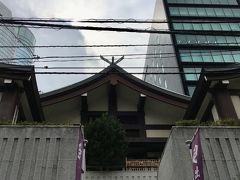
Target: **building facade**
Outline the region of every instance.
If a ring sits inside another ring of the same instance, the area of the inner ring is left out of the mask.
[[[34,46],[36,42],[35,38],[33,34],[28,28],[23,26],[15,27],[14,27],[7,25],[2,24],[0,27],[0,37],[1,41],[0,42],[0,46],[10,46],[4,48],[0,48],[0,56],[1,62],[13,64],[24,65],[28,65],[32,64],[32,60],[25,59],[21,59],[13,60],[10,58],[32,58],[34,55],[34,48],[32,47],[27,47],[30,46]],[[4,4],[0,2],[0,16],[4,18],[9,18],[13,17],[11,12]],[[12,46],[26,46],[24,47],[11,47]]]
[[[102,114],[108,114],[118,119],[124,128],[127,136],[128,148],[127,159],[155,159],[160,157],[162,152],[171,128],[178,120],[182,119],[190,101],[189,97],[174,93],[167,90],[156,87],[141,80],[129,74],[117,65],[110,65],[98,74],[95,75],[85,80],[67,87],[53,91],[48,93],[42,94],[40,98],[44,114],[47,122],[58,124],[85,124],[102,116]]]
[[[148,74],[144,77],[146,81],[158,86],[180,93],[184,93],[188,95],[192,95],[203,67],[213,67],[225,65],[231,63],[240,63],[240,53],[239,49],[240,43],[240,23],[236,21],[240,18],[240,4],[238,0],[157,0],[153,20],[166,20],[166,23],[153,24],[153,28],[172,32],[169,34],[151,34],[150,36],[148,49],[145,66],[145,72],[154,72],[155,74]],[[159,46],[151,46],[151,44],[159,44]]]
[[[16,42],[18,46],[27,46],[25,47],[20,47],[16,48],[15,53],[15,58],[30,58],[34,57],[34,47],[32,47],[36,44],[36,40],[34,34],[26,27],[23,26],[16,28],[17,34],[17,42]],[[15,63],[22,65],[29,65],[33,63],[34,62],[30,59],[21,59]]]

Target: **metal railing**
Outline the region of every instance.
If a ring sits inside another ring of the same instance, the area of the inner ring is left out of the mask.
[[[158,159],[140,159],[136,160],[132,159],[126,159],[126,165],[125,163],[126,169],[127,170],[138,171],[153,170],[157,170],[159,166],[160,162],[160,160]]]

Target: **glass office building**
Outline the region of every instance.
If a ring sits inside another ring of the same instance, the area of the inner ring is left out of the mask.
[[[1,25],[0,28],[0,46],[12,46],[16,45],[15,42],[15,36],[14,38],[15,33],[15,29],[13,27],[9,27]],[[1,60],[0,62],[6,62],[6,63],[10,62],[10,60],[6,58],[12,58],[13,56],[14,58],[15,50],[14,48],[0,48],[0,59],[1,59],[5,58],[5,60]],[[0,2],[0,17],[12,17],[12,13],[11,12],[5,5]]]
[[[164,72],[160,70],[164,68],[170,73],[168,74],[148,74],[144,76],[145,80],[158,86],[163,87],[176,92],[192,95],[196,85],[202,67],[213,67],[224,66],[230,63],[240,63],[240,1],[236,0],[156,0],[156,4],[154,16],[154,20],[166,20],[167,24],[153,24],[153,28],[163,30],[168,30],[172,32],[170,35],[160,34],[151,34],[150,37],[148,50],[148,54],[146,58],[145,69],[146,72]],[[159,46],[151,46],[151,44],[159,44]],[[155,58],[154,56],[158,55],[162,58]],[[178,72],[176,74],[170,72]]]
[[[0,62],[5,63],[15,64],[24,65],[28,65],[32,64],[32,60],[22,59],[16,60],[12,60],[12,58],[32,58],[34,54],[34,48],[24,47],[25,46],[34,46],[36,42],[35,38],[33,34],[28,28],[23,26],[19,27],[14,27],[7,25],[2,24],[0,27],[0,46],[10,46],[8,47],[0,48]],[[11,12],[4,4],[0,2],[0,17],[12,17],[12,13]],[[13,46],[24,46],[19,48],[10,47]]]
[[[24,46],[22,47],[16,48],[15,55],[16,58],[30,58],[34,56],[34,48],[31,46],[34,46],[36,42],[35,38],[32,32],[27,28],[23,26],[16,29],[17,31],[17,44],[20,46]],[[19,59],[21,60],[17,61],[17,64],[22,65],[29,65],[33,63],[34,62],[30,59]],[[32,47],[29,47],[30,46]]]

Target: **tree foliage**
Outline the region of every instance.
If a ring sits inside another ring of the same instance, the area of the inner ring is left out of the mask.
[[[121,126],[120,122],[116,119],[105,114],[100,118],[90,122],[85,126],[85,137],[87,138],[88,142],[86,150],[87,165],[90,167],[94,166],[103,169],[109,169],[109,167],[117,167],[122,166],[126,155],[127,147],[125,132]]]

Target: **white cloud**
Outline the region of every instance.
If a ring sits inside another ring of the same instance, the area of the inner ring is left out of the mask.
[[[84,19],[95,18],[114,18],[119,19],[124,18],[131,19],[129,18],[140,19],[151,19],[153,14],[155,0],[76,0],[0,0],[11,9],[13,16],[22,17],[33,17],[56,18]],[[144,44],[148,43],[149,34],[130,33],[108,32],[84,31],[76,32],[78,31],[53,31],[33,30],[37,39],[37,44],[41,45],[54,44],[123,44]],[[64,50],[62,49],[54,49],[37,50],[36,53],[41,56],[52,55],[72,55],[70,54],[79,55],[94,54],[98,55],[103,54],[115,54],[138,53],[146,53],[146,48],[134,47],[126,47],[124,48],[105,48],[71,49]],[[64,86],[82,79],[79,75],[75,76],[60,76],[53,76],[50,78],[42,75],[38,80],[39,90],[47,91]],[[119,65],[126,66],[144,66],[144,60],[135,61],[137,60],[125,60]],[[84,64],[76,64],[82,66],[103,66],[103,63],[95,64],[88,63]],[[150,25],[145,26],[141,24],[135,27],[142,28],[146,28]],[[125,27],[130,25],[117,24],[118,27]],[[64,64],[64,66],[72,66],[73,62],[68,64]],[[51,65],[60,66],[59,63],[54,63]],[[114,26],[110,24],[106,26]],[[96,25],[102,25],[101,23]]]

